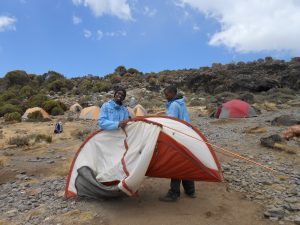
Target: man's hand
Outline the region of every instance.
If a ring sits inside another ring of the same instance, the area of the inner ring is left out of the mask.
[[[130,120],[123,120],[119,122],[119,127],[123,129],[124,129],[127,124],[129,121]]]

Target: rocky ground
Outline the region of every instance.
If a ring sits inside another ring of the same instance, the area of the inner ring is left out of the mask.
[[[55,122],[5,124],[1,121],[0,156],[0,224],[119,224],[228,224],[243,224],[247,225],[258,224],[300,224],[300,150],[293,154],[274,149],[262,147],[260,143],[260,138],[273,134],[278,134],[286,127],[272,126],[271,121],[276,117],[282,115],[292,115],[300,117],[300,104],[282,105],[269,111],[262,109],[262,114],[255,118],[218,120],[208,118],[200,108],[194,107],[189,109],[191,114],[193,124],[197,126],[214,146],[222,165],[225,182],[220,184],[214,183],[196,182],[197,199],[192,199],[182,196],[179,202],[174,204],[160,203],[157,198],[168,190],[168,179],[147,179],[141,188],[139,197],[114,200],[103,200],[99,201],[83,199],[70,199],[66,200],[63,196],[69,165],[74,154],[85,136],[78,131],[90,132],[97,129],[96,122],[74,120],[68,122],[66,118],[55,118],[64,120],[64,133],[54,136],[52,143],[40,143],[23,147],[11,146],[7,144],[8,139],[17,134],[27,135],[37,132],[52,134]],[[236,157],[226,156],[221,147],[273,168],[276,172],[269,171]],[[300,148],[299,139],[295,138],[286,143],[296,149]]]

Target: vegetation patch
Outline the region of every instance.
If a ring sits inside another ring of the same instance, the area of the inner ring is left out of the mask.
[[[72,135],[73,136],[77,139],[84,140],[94,131],[87,129],[79,131],[77,131],[73,132]]]
[[[18,112],[11,112],[13,113],[8,113],[4,115],[4,118],[5,122],[21,122],[21,114]]]
[[[24,146],[28,146],[29,144],[30,139],[29,136],[15,136],[17,137],[13,137],[9,139],[8,144],[11,145],[15,145],[19,147]]]
[[[42,141],[46,141],[47,143],[51,143],[52,141],[52,137],[51,135],[41,134],[36,134],[32,135],[32,137],[33,138],[35,143],[38,143]]]

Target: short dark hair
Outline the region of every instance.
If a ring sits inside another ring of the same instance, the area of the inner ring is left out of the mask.
[[[165,92],[169,92],[167,93],[171,92],[175,94],[177,94],[177,87],[175,86],[169,86],[165,88],[164,91]]]
[[[117,92],[122,91],[124,94],[124,99],[126,96],[126,90],[125,89],[121,87],[117,87],[115,90],[114,95],[115,96]]]

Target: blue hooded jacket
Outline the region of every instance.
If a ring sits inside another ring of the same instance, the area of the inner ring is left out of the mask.
[[[99,127],[100,129],[107,130],[111,130],[118,129],[119,123],[120,121],[125,120],[129,118],[129,114],[127,109],[125,105],[124,104],[120,105],[116,104],[115,101],[111,100],[109,100],[109,101],[103,104],[101,108],[101,110],[98,121]]]
[[[190,120],[186,105],[184,99],[182,98],[175,97],[174,99],[166,103],[167,112],[166,113],[167,116],[174,117],[185,121],[189,123],[190,123]]]

